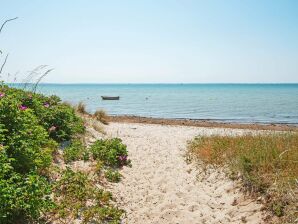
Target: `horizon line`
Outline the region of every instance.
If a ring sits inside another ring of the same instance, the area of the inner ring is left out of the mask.
[[[40,85],[44,84],[49,85],[78,85],[82,84],[87,85],[153,85],[157,84],[161,85],[165,84],[170,85],[193,85],[197,84],[198,85],[203,84],[201,85],[208,84],[236,84],[234,85],[241,84],[245,85],[256,84],[261,84],[259,85],[266,84],[264,85],[269,84],[267,85],[274,84],[298,84],[298,82],[155,82],[135,82],[137,83],[129,82],[126,83],[122,82],[118,82],[120,83],[114,82],[98,82],[94,83],[84,82],[78,82],[74,83],[66,82],[42,82],[38,84]],[[5,84],[7,84],[11,85],[12,84],[37,84],[33,82],[25,83],[27,82],[19,82],[11,83],[13,82],[9,82]]]

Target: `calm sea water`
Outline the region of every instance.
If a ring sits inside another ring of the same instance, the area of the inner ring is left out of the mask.
[[[298,124],[298,84],[70,84],[40,84],[38,91],[49,95],[54,94],[59,96],[65,101],[76,103],[83,101],[87,106],[88,111],[93,112],[97,109],[102,108],[106,110],[109,114],[118,115],[134,115],[163,118],[177,118],[208,119],[220,121],[247,123],[255,122],[266,123],[281,123]],[[101,95],[116,96],[120,96],[120,101],[102,101]]]

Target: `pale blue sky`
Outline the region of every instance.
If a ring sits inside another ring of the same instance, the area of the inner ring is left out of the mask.
[[[172,83],[241,82],[298,82],[298,0],[211,0],[207,1],[173,0],[137,0],[133,1],[123,0],[84,0],[60,0],[42,1],[33,0],[27,1],[1,0],[0,21],[17,16],[18,20],[7,24],[0,38],[0,48],[5,52],[11,53],[5,71],[13,74],[19,70],[18,78],[20,82],[28,71],[42,64],[46,64],[55,69],[44,82],[65,83],[109,83],[113,82],[120,83],[168,82]]]

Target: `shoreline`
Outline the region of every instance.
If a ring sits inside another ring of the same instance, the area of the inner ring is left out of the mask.
[[[126,123],[130,123],[153,124],[167,125],[176,126],[187,126],[196,127],[219,128],[240,129],[263,130],[286,131],[293,131],[298,132],[298,126],[287,124],[279,124],[267,123],[269,124],[253,123],[245,124],[239,123],[223,122],[207,120],[182,119],[158,118],[146,117],[131,115],[109,115],[109,122]]]

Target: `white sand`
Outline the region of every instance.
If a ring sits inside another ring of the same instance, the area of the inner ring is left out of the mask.
[[[111,189],[121,207],[127,211],[127,215],[123,222],[131,224],[164,223],[194,224],[199,223],[262,223],[262,218],[261,205],[245,197],[239,190],[239,188],[220,171],[210,170],[208,175],[202,178],[192,164],[187,164],[184,157],[186,148],[187,141],[198,135],[223,134],[240,134],[245,131],[239,130],[212,128],[204,128],[177,126],[170,126],[139,124],[112,123],[105,128],[109,136],[116,137],[120,137],[128,147],[129,156],[132,161],[132,168],[126,167],[121,171],[123,177],[121,182],[116,184],[111,184]]]

